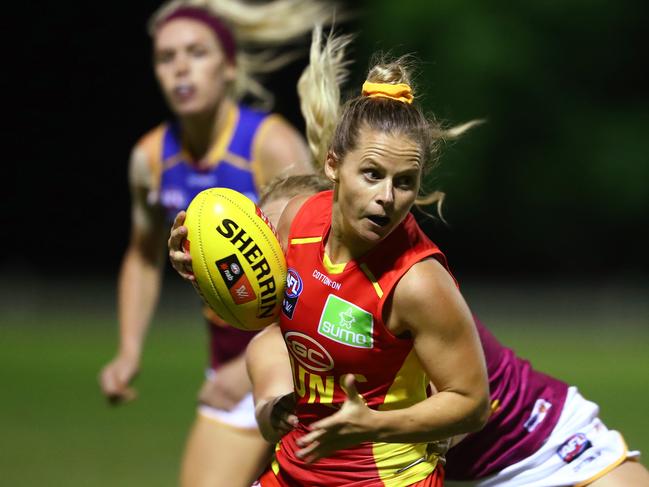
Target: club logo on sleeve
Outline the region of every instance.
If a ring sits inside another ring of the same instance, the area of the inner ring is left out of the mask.
[[[587,449],[591,448],[592,444],[585,434],[581,433],[577,433],[568,438],[557,450],[557,453],[562,460],[566,463],[570,463],[584,453]]]
[[[303,283],[298,273],[290,267],[287,272],[286,280],[286,284],[282,306],[283,313],[290,319],[292,319],[299,296],[302,292],[303,288]]]
[[[230,293],[234,302],[238,305],[252,301],[256,299],[256,295],[235,254],[233,254],[215,262],[216,266]]]
[[[373,346],[373,318],[372,314],[351,303],[333,295],[329,295],[320,320],[318,328],[318,333],[323,336],[342,344],[358,348],[364,348],[371,349]]]

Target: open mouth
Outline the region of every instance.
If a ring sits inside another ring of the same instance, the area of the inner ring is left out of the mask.
[[[194,86],[190,85],[182,84],[184,85],[179,85],[175,87],[173,91],[177,99],[184,100],[190,99],[194,95],[195,91]]]
[[[366,217],[375,224],[381,227],[383,227],[389,224],[390,220],[388,217],[384,216],[373,215],[371,216]]]

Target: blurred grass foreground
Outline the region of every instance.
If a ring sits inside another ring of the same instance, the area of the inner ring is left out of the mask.
[[[74,281],[3,280],[0,302],[0,382],[2,389],[0,404],[0,486],[175,486],[186,433],[194,416],[195,397],[201,380],[207,349],[204,328],[192,289],[169,278],[144,354],[141,376],[136,383],[140,396],[134,403],[118,408],[108,407],[100,394],[96,379],[99,369],[115,352],[116,335],[114,282],[108,280],[92,282]],[[549,284],[495,286],[474,282],[465,284],[463,291],[472,308],[503,342],[534,363],[535,367],[577,385],[584,396],[600,404],[602,418],[610,427],[622,431],[630,448],[645,450],[644,464],[649,453],[649,424],[646,420],[649,403],[649,289],[646,285],[560,286]]]

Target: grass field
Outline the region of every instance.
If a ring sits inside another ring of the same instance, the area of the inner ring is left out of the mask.
[[[21,281],[1,290],[0,314],[0,486],[96,486],[174,486],[186,432],[193,418],[195,393],[201,380],[206,349],[204,330],[196,314],[192,289],[166,289],[144,357],[143,372],[137,383],[140,399],[120,409],[107,407],[99,394],[95,378],[100,367],[113,353],[116,330],[112,305],[114,295],[111,283],[51,283]],[[601,416],[610,427],[622,430],[630,446],[649,452],[649,422],[645,419],[649,406],[649,308],[647,288],[574,290],[542,287],[495,288],[476,284],[464,290],[473,308],[502,340],[534,363],[536,367],[578,385],[582,393],[602,405]]]

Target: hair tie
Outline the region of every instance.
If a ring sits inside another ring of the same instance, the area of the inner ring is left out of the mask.
[[[381,83],[376,83],[365,81],[362,88],[362,96],[366,96],[371,98],[380,97],[392,99],[403,103],[412,104],[414,97],[413,97],[411,88],[408,84],[402,83],[397,84]]]
[[[235,65],[236,61],[236,42],[233,34],[229,27],[219,18],[206,9],[201,7],[187,6],[181,6],[176,9],[158,21],[155,25],[156,31],[172,20],[180,18],[184,18],[198,21],[204,24],[214,33],[220,44],[228,61]]]

